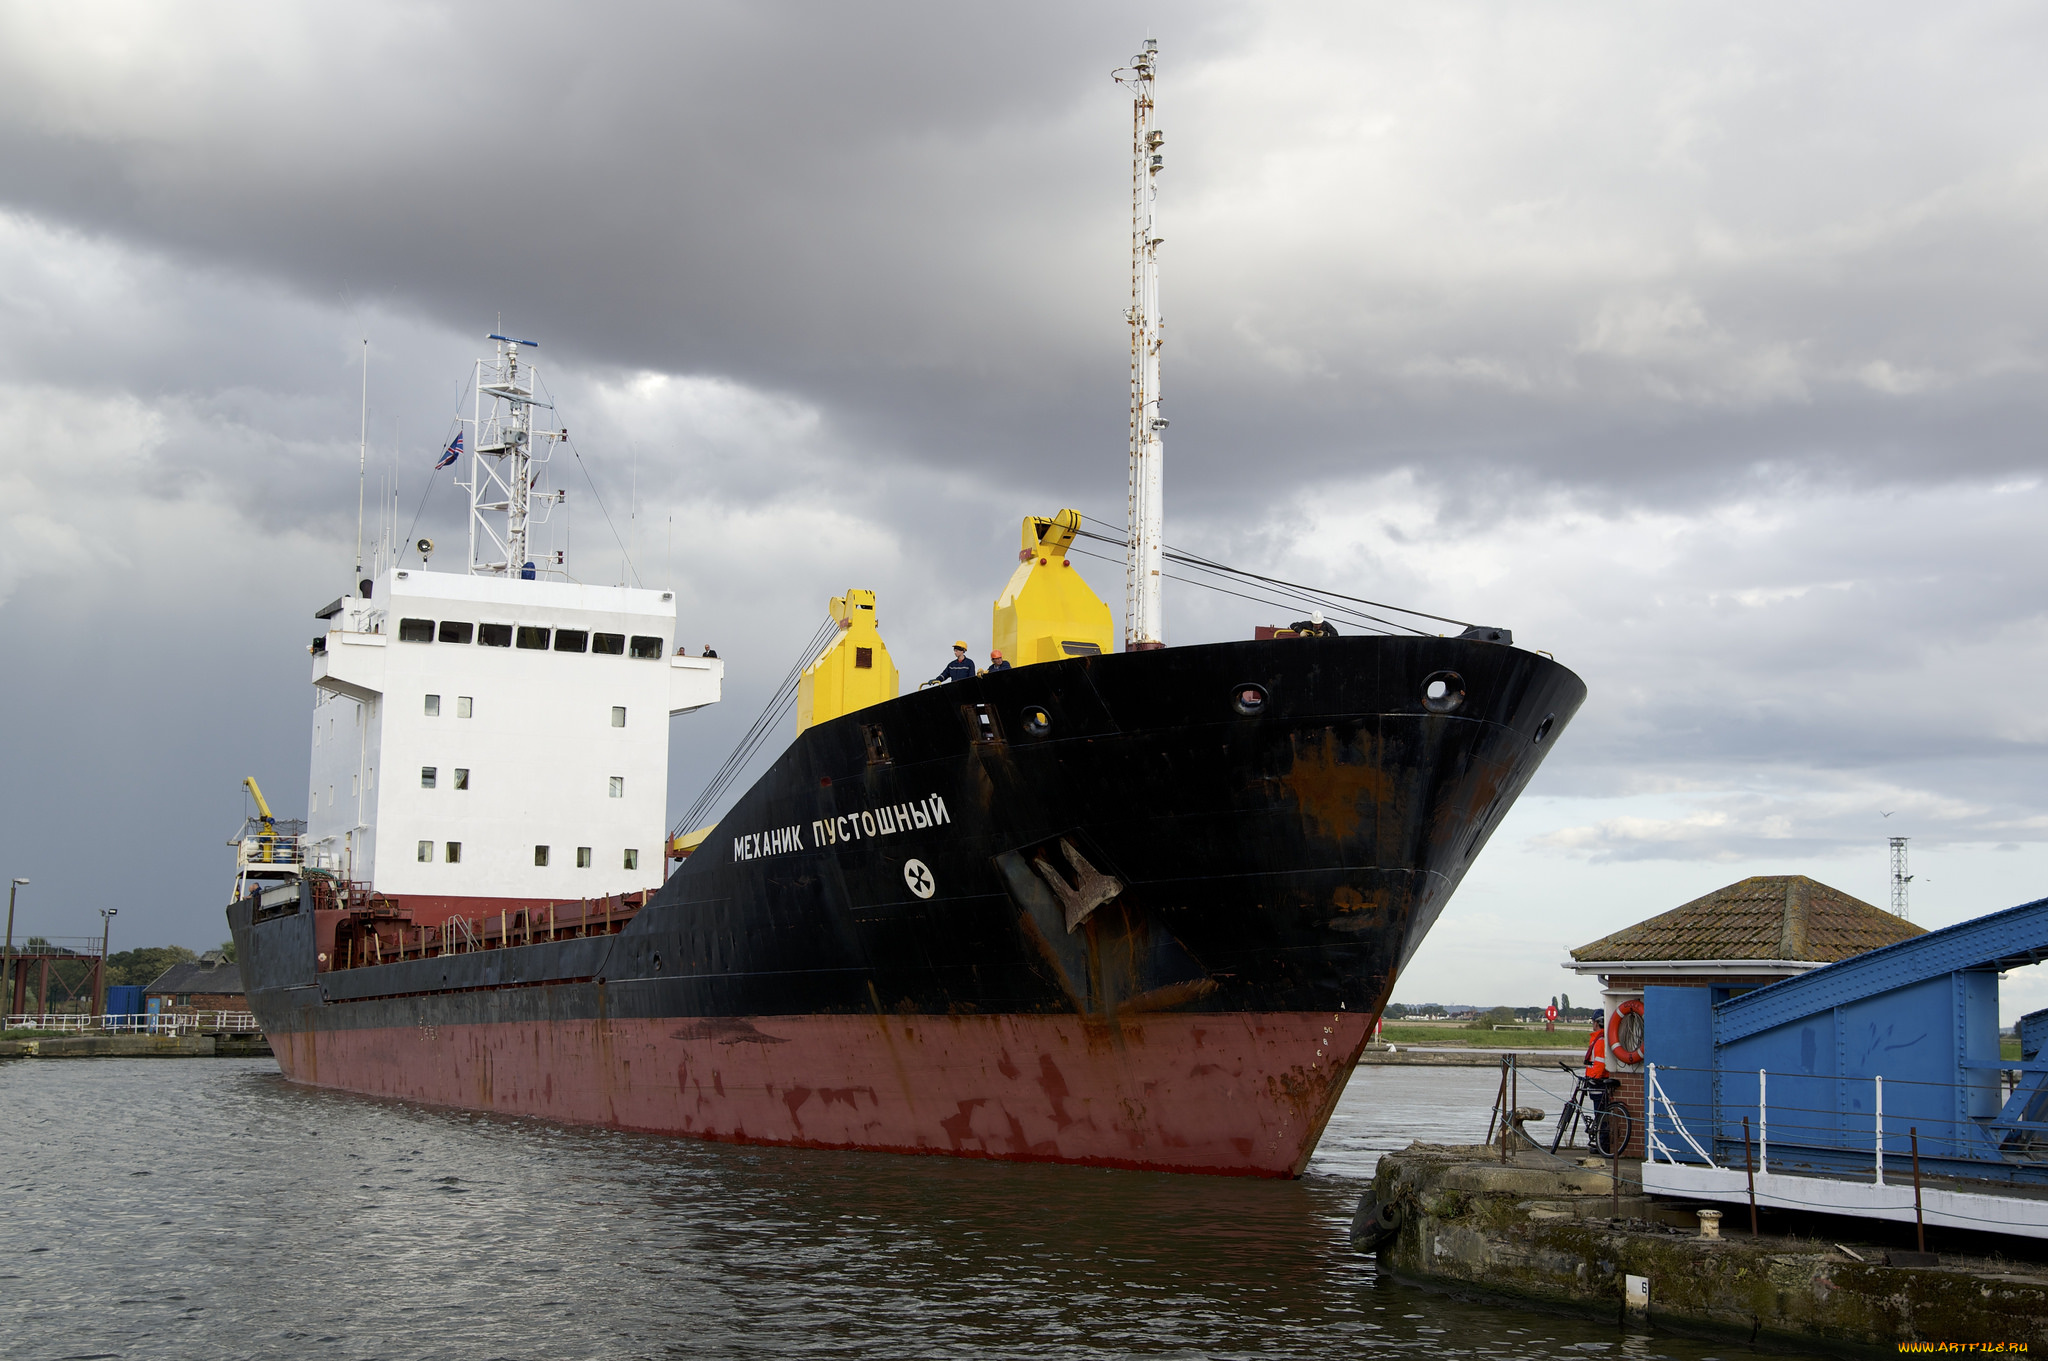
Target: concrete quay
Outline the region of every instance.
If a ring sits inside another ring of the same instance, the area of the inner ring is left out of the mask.
[[[79,1035],[50,1038],[0,1040],[0,1058],[15,1057],[54,1058],[125,1057],[177,1058],[190,1057],[265,1057],[273,1052],[262,1035],[177,1035],[115,1034],[111,1035]]]
[[[1848,1355],[1895,1354],[1900,1343],[1990,1343],[2048,1348],[2048,1268],[2037,1262],[1939,1254],[1936,1265],[1905,1266],[1912,1254],[1866,1245],[1844,1228],[1838,1241],[1780,1234],[1750,1237],[1746,1211],[1720,1205],[1723,1237],[1702,1237],[1695,1204],[1655,1200],[1634,1192],[1636,1165],[1624,1160],[1618,1197],[1606,1162],[1596,1168],[1527,1148],[1503,1166],[1497,1146],[1415,1146],[1383,1157],[1354,1224],[1354,1239],[1363,1250],[1376,1250],[1381,1270],[1411,1283],[1669,1329]]]

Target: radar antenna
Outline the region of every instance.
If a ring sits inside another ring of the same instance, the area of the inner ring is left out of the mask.
[[[1160,354],[1163,338],[1159,304],[1157,248],[1163,241],[1157,226],[1156,177],[1163,168],[1163,133],[1155,125],[1154,87],[1158,42],[1148,36],[1143,50],[1113,76],[1133,94],[1133,139],[1131,299],[1127,314],[1131,335],[1130,422],[1125,629],[1126,651],[1164,647],[1162,582],[1163,524],[1163,433],[1168,423],[1161,413]]]

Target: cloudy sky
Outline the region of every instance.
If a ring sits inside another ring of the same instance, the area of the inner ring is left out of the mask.
[[[531,7],[0,4],[0,870],[31,877],[16,930],[83,936],[115,905],[119,944],[216,942],[248,772],[302,814],[311,610],[343,589],[353,553],[361,342],[369,339],[371,533],[388,492],[404,533],[461,538],[461,502],[428,472],[486,331],[531,335],[584,459],[564,532],[581,576],[677,588],[686,642],[713,641],[730,664],[724,705],[674,722],[674,806],[688,803],[839,589],[877,588],[889,644],[913,677],[979,629],[1007,571],[1018,516],[1068,505],[1119,519],[1124,472],[1129,102],[1108,77],[1150,30],[1161,40],[1169,539],[1231,562],[1512,629],[1581,673],[1592,696],[1398,990],[1406,1000],[1537,1001],[1564,987],[1563,950],[1751,873],[1804,872],[1882,903],[1887,834],[1913,837],[1915,920],[1940,925],[2048,893],[2042,445],[2048,434],[2048,16],[2031,6],[977,6],[697,4]],[[1173,587],[1173,640],[1242,636],[1272,609]],[[2014,977],[2005,1010],[2048,1003],[2048,989]]]

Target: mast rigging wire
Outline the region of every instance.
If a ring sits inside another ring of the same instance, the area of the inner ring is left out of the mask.
[[[566,444],[586,478],[598,507],[621,550],[622,555],[636,584],[644,586],[644,580],[632,558],[624,539],[619,533],[596,487],[594,479],[573,440],[563,431],[560,435],[561,442]],[[534,376],[534,385],[545,394],[551,404],[555,401],[552,391],[547,387],[544,379],[537,372]]]
[[[693,829],[745,770],[762,744],[777,727],[795,700],[802,673],[816,660],[837,630],[837,621],[828,616],[810,638],[755,720],[697,798],[670,832],[670,840]]]
[[[1196,570],[1259,583],[1272,590],[1329,611],[1357,615],[1390,628],[1428,636],[1427,631],[1398,621],[1383,619],[1349,607],[1361,605],[1466,628],[1471,627],[1470,622],[1384,602],[1379,602],[1233,567],[1167,543],[1164,554],[1168,560]],[[1081,535],[1107,543],[1127,547],[1128,537],[1114,537],[1083,529]],[[1172,579],[1233,595],[1240,594],[1208,582],[1182,577]],[[1084,513],[1084,519],[1107,528],[1116,528],[1113,523]],[[1261,603],[1276,604],[1282,603],[1268,600]]]

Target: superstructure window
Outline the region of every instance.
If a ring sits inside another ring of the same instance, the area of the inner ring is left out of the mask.
[[[454,768],[454,783],[453,787],[457,790],[468,790],[470,786],[469,781],[469,768]]]
[[[627,870],[636,870],[638,865],[638,850],[630,848],[623,851],[623,868]]]
[[[611,655],[622,655],[625,648],[625,636],[619,634],[599,632],[591,634],[591,651],[598,654]]]
[[[468,696],[458,696],[456,716],[462,719],[467,719],[473,717],[473,698]]]
[[[441,708],[441,697],[437,694],[427,694],[424,698],[424,710],[425,716],[433,717],[440,716]]]
[[[873,649],[869,647],[855,647],[855,668],[860,669],[873,669]]]
[[[659,659],[663,654],[663,640],[659,637],[634,635],[631,640],[631,656],[637,659]]]
[[[522,649],[535,650],[546,650],[549,644],[551,630],[543,627],[529,626],[519,626],[517,630],[517,646]]]
[[[434,858],[434,843],[430,840],[422,840],[417,843],[417,860],[422,863],[431,863]]]
[[[477,642],[479,646],[500,647],[508,647],[512,646],[513,625],[485,623],[477,626]]]
[[[473,634],[473,625],[467,622],[443,620],[439,625],[439,638],[440,642],[467,644],[471,642]]]
[[[592,866],[592,848],[586,846],[577,848],[576,855],[576,864],[578,868],[587,868]]]
[[[626,708],[622,706],[611,706],[611,726],[623,729],[626,725]]]
[[[399,625],[399,640],[407,642],[433,643],[435,635],[435,621],[427,619],[401,618]]]
[[[616,799],[623,797],[624,783],[623,776],[611,776],[609,780],[609,797]]]
[[[446,863],[460,863],[462,855],[462,846],[460,842],[451,841],[445,843],[445,851],[444,858]]]
[[[437,767],[427,766],[421,769],[421,787],[431,789],[437,787]]]
[[[545,867],[549,866],[550,848],[546,845],[535,845],[534,850],[534,866],[539,867]]]
[[[556,629],[554,641],[554,650],[562,652],[583,653],[588,649],[589,632],[585,630]]]

